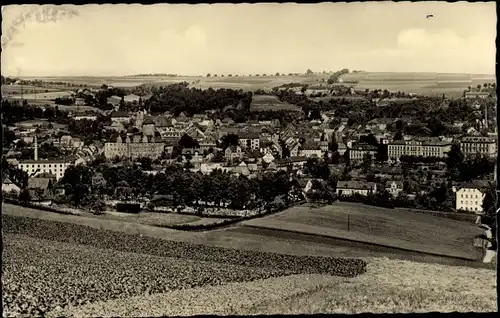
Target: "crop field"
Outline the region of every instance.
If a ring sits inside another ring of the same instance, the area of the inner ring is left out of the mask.
[[[219,248],[114,232],[73,224],[31,218],[2,215],[3,239],[2,275],[4,315],[44,315],[73,306],[83,305],[92,302],[165,292],[173,290],[245,281],[290,275],[313,274],[346,277],[354,277],[366,271],[366,261],[353,259],[301,256],[294,256]]]
[[[306,206],[294,207],[279,213],[261,218],[245,221],[241,224],[247,226],[283,230],[342,238],[351,240],[428,253],[473,259],[478,259],[482,258],[482,253],[473,246],[473,240],[476,235],[482,234],[482,230],[472,223],[447,219],[395,209],[390,209],[343,202],[338,203],[320,208],[311,208]]]
[[[48,77],[36,78],[45,81],[57,81],[66,82],[78,85],[83,84],[99,88],[102,84],[110,84],[116,87],[128,88],[144,84],[158,86],[187,81],[191,87],[206,89],[210,87],[215,89],[224,88],[241,89],[245,91],[254,91],[258,89],[268,90],[284,84],[295,83],[314,85],[321,83],[329,78],[330,74],[313,74],[315,75],[275,76],[240,76],[226,77],[184,76],[173,77],[151,76],[109,77]],[[459,74],[413,73],[368,72],[344,74],[342,78],[347,81],[359,81],[356,89],[386,89],[390,91],[400,91],[409,93],[438,95],[445,94],[458,98],[468,86],[476,86],[485,82],[497,82],[494,75]]]
[[[144,296],[138,296],[94,303],[68,309],[61,312],[62,316],[86,317],[91,316],[177,316],[211,314],[216,315],[250,315],[344,313],[353,314],[370,312],[375,313],[476,312],[492,312],[496,310],[495,270],[489,270],[451,267],[442,265],[426,264],[382,258],[367,258],[367,273],[354,278],[345,278],[322,275],[294,275],[257,280],[250,282],[235,282],[217,286],[207,286]]]
[[[23,95],[19,94],[7,96],[13,99],[21,99],[21,98],[29,100],[38,100],[42,101],[51,100],[58,98],[66,97],[70,95],[72,93],[68,91],[51,91],[47,92],[33,93],[28,93],[24,92]]]
[[[352,81],[357,80],[359,83],[356,88],[361,90],[368,89],[386,89],[390,91],[400,91],[410,93],[436,95],[446,94],[450,96],[459,97],[468,86],[474,87],[485,82],[496,82],[495,75],[451,74],[425,73],[386,73],[366,72],[364,73],[352,73],[341,76],[345,80]]]
[[[83,317],[94,316],[144,316],[213,314],[234,315],[259,314],[397,312],[454,311],[493,311],[496,305],[495,270],[420,263],[393,259],[368,257],[359,259],[305,256],[298,255],[292,256],[244,250],[238,250],[184,243],[107,231],[66,223],[3,215],[3,253],[2,272],[4,316],[18,315]]]
[[[252,102],[250,108],[251,111],[270,111],[268,110],[277,111],[283,110],[294,111],[301,111],[301,108],[295,105],[287,104],[289,103],[281,102],[276,96],[260,95],[253,95]]]
[[[16,95],[21,94],[21,92],[26,93],[45,93],[46,91],[51,92],[56,91],[60,91],[60,89],[46,87],[42,87],[29,85],[2,85],[1,88],[1,92],[3,96]]]

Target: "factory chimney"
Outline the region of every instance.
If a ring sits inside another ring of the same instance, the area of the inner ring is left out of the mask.
[[[37,136],[35,133],[34,142],[34,160],[37,161],[38,161],[38,147]]]

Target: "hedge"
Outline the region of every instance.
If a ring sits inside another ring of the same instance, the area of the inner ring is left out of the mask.
[[[231,219],[215,223],[207,224],[196,224],[194,225],[190,224],[164,225],[159,225],[157,226],[168,228],[179,230],[190,231],[201,231],[210,230],[238,223],[247,220],[263,217],[269,215],[273,213],[279,212],[291,206],[279,206],[271,209],[269,212],[265,212],[260,214],[244,217],[235,217]],[[294,204],[300,204],[305,201],[299,201]]]

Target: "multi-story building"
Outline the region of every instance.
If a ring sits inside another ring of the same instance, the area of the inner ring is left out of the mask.
[[[40,160],[36,159],[34,160],[24,160],[18,163],[18,169],[25,171],[29,176],[35,176],[41,173],[48,173],[56,176],[57,181],[64,176],[65,170],[74,164],[70,161],[66,161],[65,159],[51,159],[53,160],[42,159]]]
[[[467,156],[479,154],[490,156],[495,156],[497,151],[496,146],[496,139],[489,137],[480,137],[471,136],[465,137],[460,141],[460,147],[463,154]]]
[[[372,158],[374,157],[377,152],[377,147],[371,145],[365,144],[354,144],[349,150],[349,156],[350,160],[361,160],[365,157],[364,156],[368,154],[372,156]]]
[[[113,111],[110,116],[112,122],[118,122],[123,124],[128,123],[130,122],[130,118],[128,114],[128,113],[120,111]]]
[[[468,92],[464,92],[464,98],[467,99],[474,99],[479,98],[484,99],[489,97],[490,95],[490,93],[488,92],[482,91],[466,91]]]
[[[480,189],[480,188],[474,185],[470,184],[466,184],[456,191],[456,210],[464,210],[479,213],[483,212],[482,204],[484,199],[485,195]]]
[[[124,144],[121,137],[117,138],[116,142],[111,142],[105,143],[104,150],[104,154],[106,158],[111,159],[109,158],[122,157],[136,159],[143,157],[147,157],[153,159],[160,158],[165,148],[165,144],[161,142],[154,142],[154,137],[151,137],[151,143],[148,136],[144,135],[140,141],[135,138],[132,142],[128,135]]]
[[[73,165],[73,161],[65,159],[54,159],[50,160],[38,158],[38,145],[36,136],[35,135],[34,156],[34,160],[23,160],[18,163],[18,169],[25,171],[29,177],[35,176],[41,173],[48,173],[56,176],[57,181],[62,178],[67,168]]]
[[[251,132],[240,132],[239,134],[238,132],[239,141],[239,145],[244,149],[258,150],[260,147],[260,138],[259,133]]]
[[[433,157],[444,158],[451,149],[451,142],[432,139],[425,140],[403,140],[395,141],[388,143],[388,156],[390,160],[398,160],[402,156],[412,156]]]
[[[323,152],[319,144],[319,143],[310,142],[305,144],[300,147],[299,153],[298,155],[302,157],[313,158],[311,157],[322,158],[323,156]]]

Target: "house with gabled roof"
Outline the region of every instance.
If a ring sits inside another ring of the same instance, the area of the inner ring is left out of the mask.
[[[112,111],[110,115],[112,123],[113,122],[118,122],[123,124],[128,123],[130,122],[130,118],[127,112],[119,111]]]
[[[234,120],[230,119],[232,118],[227,117],[225,118],[221,121],[222,124],[227,125],[233,125],[235,124]]]
[[[323,152],[320,147],[319,143],[313,142],[305,142],[300,148],[299,152],[299,156],[303,156],[309,158],[315,157],[318,158],[322,158],[323,156]]]
[[[243,154],[242,150],[240,146],[236,146],[232,145],[228,147],[227,147],[225,151],[224,150],[226,160],[228,161],[232,161],[237,159],[241,159],[243,155]]]
[[[9,193],[14,193],[19,194],[21,190],[21,188],[13,182],[7,177],[3,182],[2,185],[2,192]]]
[[[249,132],[239,131],[238,134],[239,142],[240,146],[244,149],[250,149],[255,150],[259,149],[260,145],[260,138],[259,133],[253,132]]]
[[[250,150],[245,153],[245,157],[248,161],[249,162],[254,163],[254,162],[256,163],[261,161],[263,156],[261,152],[257,150]]]
[[[372,129],[378,129],[384,131],[386,130],[388,125],[396,121],[396,119],[392,118],[377,118],[370,120],[367,125],[367,128]]]
[[[357,194],[365,196],[369,194],[375,193],[377,189],[376,182],[354,181],[338,181],[337,184],[336,191],[337,195],[346,196],[351,196]]]
[[[237,174],[238,175],[249,176],[251,172],[250,171],[246,163],[245,162],[241,162],[239,165],[233,168],[233,173]]]

